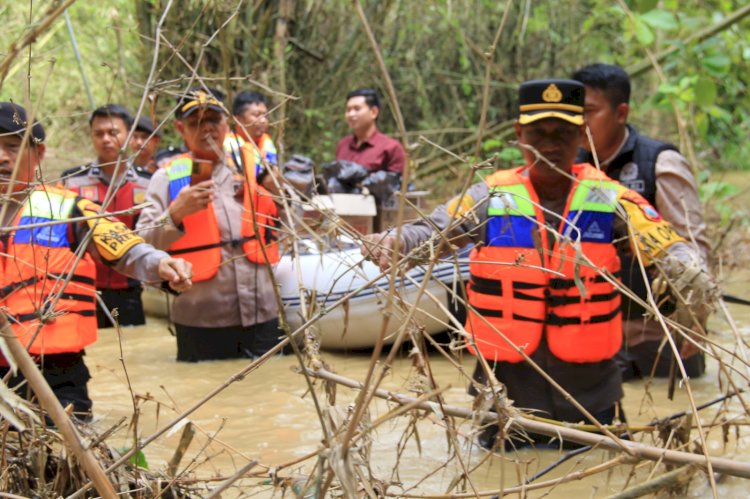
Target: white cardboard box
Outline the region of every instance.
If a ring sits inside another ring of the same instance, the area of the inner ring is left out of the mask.
[[[314,196],[310,204],[303,207],[305,214],[314,218],[321,217],[325,217],[326,212],[331,211],[337,214],[359,232],[363,234],[368,234],[373,232],[373,220],[377,213],[377,210],[374,197],[370,195],[358,194],[346,194],[338,193],[336,194]]]

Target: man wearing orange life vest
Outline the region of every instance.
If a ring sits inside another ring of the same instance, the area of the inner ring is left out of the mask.
[[[471,277],[468,288],[467,348],[473,355],[483,357],[493,372],[487,373],[478,361],[474,380],[482,385],[490,374],[504,384],[516,407],[535,410],[537,415],[573,423],[587,418],[525,360],[524,353],[601,423],[611,423],[618,415],[619,402],[623,395],[620,371],[613,359],[621,344],[620,293],[615,285],[621,269],[614,242],[638,248],[644,259],[658,263],[672,279],[681,274],[683,264],[698,256],[640,195],[623,187],[587,163],[573,164],[583,129],[584,86],[571,80],[536,80],[522,84],[519,89],[520,115],[514,128],[527,165],[497,172],[471,187],[464,196],[436,209],[427,221],[403,226],[400,247],[405,253],[428,241],[437,244],[444,239],[435,236],[435,226],[456,246],[475,243],[470,258]],[[385,269],[393,263],[394,236],[386,233],[367,237],[362,251]],[[680,281],[676,291],[683,295],[689,290],[709,301],[715,296],[716,286],[705,272]],[[494,447],[496,427],[484,433],[484,446]],[[628,223],[638,238],[629,238]]]
[[[118,105],[108,104],[94,110],[89,119],[92,141],[97,158],[91,163],[67,170],[62,175],[63,186],[96,203],[103,204],[108,191],[113,190],[112,197],[104,208],[108,211],[121,212],[143,202],[150,175],[137,171],[123,153],[129,131],[132,124],[132,118],[126,109]],[[97,288],[108,311],[118,309],[117,322],[124,326],[145,324],[145,317],[141,297],[143,288],[140,282],[129,278],[101,263],[97,263]],[[97,309],[97,320],[99,328],[114,327],[110,318],[100,305]],[[134,229],[139,213],[121,213],[116,217],[130,229]]]
[[[279,261],[275,232],[278,219],[277,207],[269,193],[256,183],[252,167],[244,169],[244,178],[237,179],[234,169],[227,164],[223,144],[229,127],[222,93],[212,89],[194,89],[185,93],[178,102],[175,125],[189,151],[173,157],[152,177],[146,199],[153,204],[143,210],[137,227],[147,241],[175,256],[181,256],[193,264],[193,289],[175,298],[170,316],[176,328],[178,361],[194,362],[204,360],[260,356],[278,343],[281,333],[278,328],[278,311],[271,277],[267,263],[273,264]],[[254,157],[246,154],[242,158],[246,165],[254,165]]]
[[[269,169],[278,166],[278,158],[276,146],[268,133],[268,103],[266,97],[256,92],[242,91],[234,97],[232,106],[233,116],[236,123],[235,132],[228,132],[224,142],[224,150],[229,154],[236,165],[243,165],[242,148],[248,149],[244,152],[254,159],[252,167],[258,183],[275,195],[279,192],[269,174]]]
[[[25,109],[10,102],[0,102],[0,188],[8,200],[2,208],[2,227],[14,229],[0,232],[0,306],[7,315],[14,332],[40,364],[43,375],[64,407],[72,404],[75,415],[84,420],[90,419],[92,403],[87,390],[89,372],[83,360],[84,349],[97,339],[95,271],[95,262],[104,262],[118,271],[143,281],[160,282],[163,278],[176,292],[189,289],[191,268],[185,260],[172,258],[148,245],[122,223],[110,217],[99,218],[101,207],[71,191],[36,183],[36,174],[45,153],[45,132],[39,121],[28,125]],[[6,360],[0,353],[0,377],[10,371]],[[19,374],[11,380],[11,387],[20,384],[24,378]],[[97,217],[84,221],[63,223],[77,217]],[[91,242],[83,252],[81,244],[88,244],[88,233],[92,233]],[[34,228],[24,228],[31,224],[45,224]]]

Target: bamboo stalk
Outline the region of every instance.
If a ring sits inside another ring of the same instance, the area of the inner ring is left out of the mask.
[[[78,67],[89,104],[92,110],[96,108],[95,102],[83,64],[80,52],[75,35],[70,17],[66,8],[64,12],[64,17],[73,50]]]
[[[513,423],[527,431],[553,437],[557,437],[581,444],[595,446],[604,449],[624,452],[622,447],[626,447],[633,457],[640,460],[661,461],[668,464],[693,465],[706,470],[710,464],[714,471],[743,478],[750,478],[750,463],[736,461],[719,457],[707,457],[703,455],[661,448],[624,440],[617,443],[604,436],[551,424],[531,420],[523,416],[513,417]],[[401,404],[413,404],[422,409],[432,410],[434,404],[430,401],[416,402],[415,398],[382,389],[375,389],[374,396]],[[338,383],[354,389],[363,389],[362,383],[323,369],[312,370],[308,369],[310,375]],[[446,414],[465,419],[472,419],[476,415],[469,409],[443,404],[442,408]],[[479,418],[485,423],[496,422],[498,415],[493,413],[485,413]]]
[[[288,44],[289,34],[289,25],[293,20],[293,15],[295,7],[294,0],[281,0],[279,4],[278,16],[276,20],[275,31],[273,41],[274,50],[273,50],[276,63],[276,73],[280,90],[283,94],[287,92],[286,75],[286,48]],[[285,153],[283,145],[287,111],[286,99],[283,99],[278,107],[279,125],[276,139],[279,146],[279,156],[278,161],[281,166]]]
[[[508,0],[505,7],[505,11],[498,27],[492,43],[484,55],[485,61],[485,73],[482,94],[482,100],[483,104],[481,110],[479,126],[476,136],[475,155],[476,159],[480,157],[482,142],[486,125],[487,114],[489,99],[489,90],[493,57],[496,50],[499,39],[503,31],[510,12],[511,12],[512,0]]]
[[[606,499],[635,499],[646,495],[655,493],[665,488],[673,486],[689,478],[695,470],[691,465],[685,465],[681,467],[661,475],[653,479],[635,486],[619,493],[610,496]]]
[[[221,497],[221,493],[231,486],[235,482],[241,478],[247,472],[259,463],[256,461],[251,461],[251,462],[242,467],[237,473],[222,483],[215,489],[211,493],[206,499],[211,499]]]
[[[101,496],[108,499],[116,499],[117,495],[112,484],[106,476],[90,449],[82,445],[81,438],[72,422],[30,355],[22,345],[13,331],[4,313],[0,313],[0,334],[7,345],[7,349],[23,374],[30,387],[37,397],[41,406],[48,414],[59,430],[66,445],[79,462]]]
[[[47,17],[36,24],[34,29],[27,33],[24,38],[12,43],[8,49],[5,57],[0,64],[0,89],[2,89],[2,85],[6,78],[11,64],[15,57],[27,46],[35,42],[38,36],[46,30],[58,17],[64,13],[67,8],[75,2],[75,0],[66,0],[61,4],[56,6],[53,4],[47,12]]]
[[[173,477],[176,475],[178,466],[191,442],[195,433],[192,423],[188,422],[185,426],[182,433],[178,446],[168,464],[168,474]]]

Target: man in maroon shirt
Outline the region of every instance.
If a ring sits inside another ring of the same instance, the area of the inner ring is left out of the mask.
[[[336,147],[336,159],[352,161],[362,165],[371,173],[382,170],[401,174],[404,168],[405,156],[404,150],[400,142],[380,132],[377,127],[377,119],[379,115],[379,100],[377,92],[372,89],[360,89],[350,92],[347,96],[345,118],[353,133],[341,139]]]

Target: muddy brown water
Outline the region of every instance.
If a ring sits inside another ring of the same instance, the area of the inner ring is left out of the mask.
[[[180,468],[202,478],[230,475],[252,459],[271,467],[286,463],[318,449],[323,434],[303,377],[293,371],[298,361],[293,356],[273,358],[250,375],[232,385],[188,417],[199,429]],[[123,329],[119,339],[113,328],[100,331],[99,341],[88,349],[86,360],[93,375],[90,385],[99,430],[105,430],[124,416],[130,418],[133,413],[133,396],[148,398],[139,402],[138,436],[143,440],[248,364],[245,360],[219,361],[191,364],[175,362],[175,342],[164,319],[149,318],[147,326]],[[413,493],[443,493],[458,470],[439,419],[433,416],[419,423],[419,445],[414,437],[407,443],[395,476],[396,449],[407,425],[406,417],[395,418],[378,428],[373,435],[371,465],[376,477],[400,482]],[[666,397],[666,381],[626,383],[624,407],[631,424],[642,424],[690,407],[683,387],[671,403]],[[471,479],[478,491],[518,485],[520,473],[530,475],[560,457],[557,451],[524,451],[511,457],[518,462],[504,462],[497,456],[471,474]],[[610,474],[604,473],[552,489],[553,497],[603,497],[622,489],[634,467],[622,465]],[[433,355],[430,362],[439,385],[448,388],[445,394],[448,404],[469,407],[472,401],[465,391],[466,383],[448,361]],[[322,352],[323,359],[339,374],[362,381],[370,361],[369,353]],[[151,468],[165,468],[179,442],[180,431],[162,436],[143,450]],[[742,426],[739,441],[722,447],[719,429],[711,432],[710,453],[750,462],[750,446]],[[706,377],[691,382],[697,404],[720,395],[717,362],[710,360]],[[382,387],[407,394],[412,373],[411,360],[403,353]],[[568,462],[547,477],[551,478],[608,460],[614,455],[601,451]],[[718,487],[722,497],[746,497],[750,482],[734,478],[720,479]],[[735,272],[725,285],[726,291],[745,297],[750,271]],[[750,336],[750,307],[729,306],[743,336]],[[281,497],[268,486],[246,486],[229,494],[256,494],[260,497]],[[469,467],[485,456],[483,451],[469,448],[464,437],[461,457]],[[713,319],[712,328],[722,343],[732,345],[733,337],[724,322]],[[119,431],[107,441],[115,447],[131,447],[134,432]],[[339,386],[337,405],[343,411],[354,396],[354,391]],[[692,491],[694,498],[711,494],[702,476]],[[388,412],[388,405],[380,401],[370,407],[372,420]],[[297,473],[310,472],[315,460],[290,468]],[[466,436],[471,430],[470,423],[459,421],[459,430]],[[739,404],[730,404],[730,415],[741,415]],[[643,480],[647,473],[640,470],[630,484]],[[467,356],[463,363],[469,373],[474,360]],[[715,413],[708,410],[701,421],[708,422]],[[531,491],[532,497],[544,494]]]
[[[318,449],[323,433],[304,379],[293,370],[299,363],[294,357],[276,357],[222,392],[188,417],[199,429],[179,469],[203,479],[228,476],[253,459],[270,468],[288,463]],[[191,364],[175,362],[175,342],[164,320],[150,317],[146,326],[124,329],[119,337],[112,328],[100,331],[99,341],[87,350],[87,361],[93,376],[89,387],[95,403],[96,425],[102,432],[123,417],[132,417],[134,396],[149,398],[139,401],[140,415],[136,431],[144,440],[248,364],[244,360],[220,361]],[[396,469],[397,453],[408,419],[401,416],[384,424],[374,432],[370,464],[376,478],[403,484],[403,488],[391,487],[390,493],[442,494],[460,470],[438,417],[432,415],[418,424],[419,439],[409,439]],[[674,402],[667,400],[665,379],[625,383],[624,408],[632,425],[639,425],[690,408],[684,387],[678,388]],[[558,459],[560,452],[527,450],[510,456],[507,462],[495,456],[471,474],[471,481],[479,492],[518,485],[521,476],[528,476]],[[610,473],[603,473],[548,489],[527,492],[529,497],[605,497],[646,479],[652,466],[621,465]],[[432,372],[450,404],[469,408],[472,402],[465,389],[466,382],[446,359],[431,355]],[[719,429],[710,431],[709,453],[750,463],[750,444],[747,427],[740,426],[738,440],[732,431],[727,446],[723,445]],[[322,357],[336,373],[361,381],[371,360],[368,353],[322,352]],[[180,431],[162,436],[143,450],[152,469],[164,469],[179,442]],[[706,376],[690,382],[698,405],[721,394],[717,362],[710,358]],[[407,354],[400,355],[382,387],[406,394],[413,371]],[[550,479],[607,461],[615,455],[608,452],[595,451],[565,463],[544,478]],[[750,299],[750,270],[745,269],[723,276],[724,291]],[[723,498],[750,496],[750,481],[729,477],[718,477],[718,494]],[[470,423],[457,420],[461,443],[460,455],[466,467],[474,467],[486,454],[467,445]],[[226,496],[282,497],[282,492],[265,485],[247,485],[231,490]],[[743,337],[750,338],[750,306],[729,305]],[[710,325],[715,338],[726,347],[734,344],[734,336],[725,322],[714,317]],[[692,498],[712,496],[705,474],[697,474],[689,493]],[[134,432],[121,430],[107,440],[115,447],[131,447]],[[339,386],[336,406],[343,411],[356,394],[351,390]],[[316,460],[308,460],[281,473],[310,473]],[[725,417],[747,419],[737,401],[728,405]],[[387,404],[379,400],[369,408],[373,420],[390,410]],[[750,175],[730,176],[730,181],[750,186]],[[717,412],[703,411],[701,421],[708,424]],[[473,359],[467,356],[463,362],[469,373],[473,367]]]

